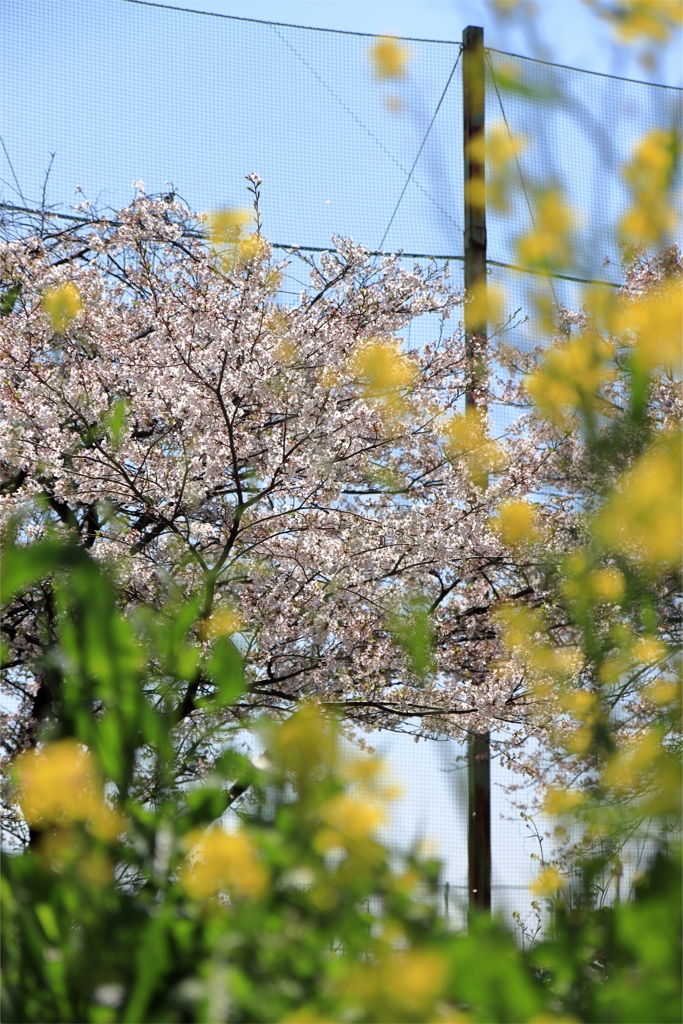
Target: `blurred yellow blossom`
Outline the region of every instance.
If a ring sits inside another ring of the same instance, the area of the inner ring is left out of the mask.
[[[43,826],[48,824],[65,825],[75,822],[85,822],[92,833],[106,840],[114,840],[124,825],[120,815],[106,804],[94,757],[89,750],[71,739],[66,739],[20,754],[15,763],[19,801],[26,821],[32,826]]]
[[[597,0],[583,0],[611,23],[615,33],[621,41],[641,43],[646,40],[659,45],[666,43],[672,34],[683,22],[683,7],[673,0],[619,0],[615,3],[606,4]]]
[[[679,278],[651,290],[637,300],[624,302],[614,325],[617,331],[635,334],[637,358],[645,370],[650,371],[658,365],[670,366],[680,373],[683,356],[683,288]]]
[[[663,641],[653,636],[644,636],[639,638],[634,648],[633,653],[635,659],[642,664],[651,664],[661,660],[666,656],[667,648]]]
[[[73,282],[67,282],[58,288],[47,291],[43,297],[42,304],[50,320],[55,331],[60,334],[64,332],[72,321],[83,308],[81,297],[77,287]]]
[[[594,740],[594,732],[592,726],[588,725],[582,725],[569,733],[564,742],[565,748],[574,755],[583,756],[589,752],[593,746]]]
[[[578,213],[566,204],[561,193],[556,190],[550,189],[538,194],[535,199],[534,222],[529,232],[517,240],[517,250],[519,258],[528,268],[548,271],[551,267],[567,265],[571,256],[572,250],[571,238],[580,221]]]
[[[595,570],[590,577],[590,585],[592,593],[599,601],[604,601],[608,603],[616,603],[623,597],[625,589],[625,583],[623,575],[619,570],[613,567],[606,567]]]
[[[479,281],[468,291],[468,315],[471,323],[481,326],[485,332],[488,323],[496,324],[500,323],[507,305],[505,290],[487,281]]]
[[[540,697],[550,698],[553,691],[546,686],[549,681],[565,679],[580,668],[581,660],[580,652],[575,648],[559,647],[554,644],[540,613],[531,609],[508,604],[500,607],[495,614],[505,646],[523,660],[532,678],[529,681],[531,689]]]
[[[394,340],[370,339],[361,344],[349,359],[348,370],[360,383],[365,397],[369,399],[377,399],[396,409],[404,407],[404,392],[411,387],[416,377],[417,369],[415,362],[401,351],[400,344]]]
[[[239,631],[244,627],[244,621],[239,610],[231,606],[226,606],[216,610],[204,624],[203,632],[203,636],[210,639],[216,639],[221,636],[230,636]]]
[[[337,763],[337,741],[332,724],[322,716],[319,709],[311,702],[303,705],[283,723],[277,727],[266,727],[268,752],[277,766],[286,771],[293,771],[300,776],[300,781],[306,776],[321,769],[329,769]]]
[[[426,1012],[440,996],[448,977],[448,962],[445,956],[429,950],[393,951],[374,963],[357,963],[344,975],[343,982],[345,990],[364,1005],[389,1014],[391,1019],[397,1019],[397,1010],[408,1017]]]
[[[372,835],[385,819],[384,812],[377,804],[366,799],[358,799],[345,794],[340,794],[323,805],[319,811],[322,820],[337,831],[346,840],[356,841],[365,839]]]
[[[602,385],[613,378],[614,372],[609,364],[612,348],[593,332],[587,332],[568,342],[554,346],[545,355],[541,366],[527,380],[526,389],[541,412],[553,422],[563,424],[568,413],[584,408],[594,409],[599,401],[599,393]]]
[[[618,791],[625,791],[632,788],[638,788],[653,768],[660,755],[661,749],[661,738],[658,732],[649,730],[633,740],[627,746],[623,743],[619,750],[610,760],[603,773],[603,781]]]
[[[246,233],[244,229],[253,219],[250,210],[242,208],[226,208],[212,212],[208,215],[209,227],[209,237],[213,247],[220,256],[225,267],[229,271],[233,270],[241,264],[257,258],[263,251],[265,243],[258,233]]]
[[[613,492],[596,520],[595,533],[610,549],[623,553],[648,574],[657,573],[662,565],[679,566],[681,559],[683,509],[683,486],[681,433],[677,432],[660,437],[619,480]]]
[[[674,226],[674,208],[670,195],[673,179],[673,173],[680,151],[680,136],[677,132],[655,129],[639,141],[631,161],[624,169],[623,176],[630,188],[633,196],[633,205],[622,219],[620,227],[624,241],[640,245],[652,245],[661,243],[663,236]]]
[[[405,77],[408,64],[411,58],[411,52],[401,41],[394,37],[388,36],[383,36],[378,38],[371,48],[369,55],[375,77],[381,79],[399,79]]]
[[[533,505],[524,500],[512,500],[504,503],[500,506],[495,517],[491,521],[492,527],[506,544],[516,544],[522,541],[533,541],[538,537],[537,522],[537,512]]]
[[[558,789],[551,787],[546,791],[543,806],[543,810],[548,814],[557,816],[570,813],[574,811],[583,804],[585,799],[584,794],[577,790]]]
[[[577,719],[581,720],[587,724],[593,723],[600,709],[600,703],[597,695],[584,690],[574,690],[565,695],[563,703],[566,709],[572,712]]]
[[[473,205],[481,208],[485,205],[503,211],[508,210],[511,168],[528,147],[528,142],[525,136],[511,134],[506,124],[501,121],[495,121],[487,126],[486,136],[478,135],[469,142],[467,153],[472,162],[479,165],[486,163],[486,177],[476,176],[466,182],[466,197]]]
[[[223,243],[233,243],[240,237],[244,226],[251,221],[251,212],[245,208],[225,208],[211,212],[208,216],[209,224],[209,236],[214,246]]]
[[[233,895],[259,897],[267,891],[270,878],[265,867],[258,858],[258,853],[251,839],[242,831],[230,835],[218,826],[204,833],[197,831],[190,834],[188,841],[191,845],[189,856],[182,869],[180,877],[181,884],[194,899],[206,899],[226,891]]]
[[[681,697],[681,684],[680,680],[676,681],[663,679],[659,679],[644,691],[646,697],[655,704],[662,706],[680,701]]]
[[[468,408],[465,413],[454,416],[444,425],[445,452],[450,460],[460,462],[473,483],[485,488],[489,473],[501,470],[505,465],[507,460],[504,448],[497,442],[489,437],[485,418],[481,410]]]
[[[566,879],[554,868],[549,866],[544,868],[536,879],[531,883],[530,888],[531,892],[537,896],[552,896],[561,890],[566,884]]]

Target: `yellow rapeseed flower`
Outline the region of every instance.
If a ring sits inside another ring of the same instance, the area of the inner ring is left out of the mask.
[[[612,18],[612,24],[615,32],[622,41],[640,43],[644,40],[649,40],[658,45],[666,44],[672,33],[682,24],[683,10],[680,4],[666,0],[620,0],[618,18]]]
[[[77,822],[85,822],[92,833],[108,840],[114,840],[123,827],[123,819],[105,803],[94,757],[90,751],[72,739],[66,739],[20,754],[15,763],[19,802],[26,821],[35,826],[54,824],[62,826]]]
[[[577,790],[569,790],[549,788],[546,793],[544,800],[543,807],[544,812],[554,816],[558,816],[570,813],[574,811],[584,803],[584,794]]]
[[[499,507],[497,514],[491,521],[492,526],[506,544],[516,544],[522,541],[533,541],[537,536],[537,512],[533,505],[523,500],[512,500],[504,503]]]
[[[209,224],[209,237],[214,245],[225,243],[234,243],[240,238],[244,226],[251,221],[251,212],[245,208],[225,208],[210,212],[208,216]]]
[[[276,765],[282,769],[304,776],[321,768],[328,769],[336,763],[337,743],[333,727],[321,714],[319,710],[313,703],[304,704],[282,724],[269,730],[267,744],[269,754]]]
[[[537,896],[552,896],[563,888],[566,883],[566,879],[554,868],[548,865],[530,885],[531,893]]]
[[[599,601],[604,601],[608,603],[616,603],[623,597],[625,589],[625,581],[622,573],[614,567],[605,567],[595,570],[590,577],[590,586],[592,595]]]
[[[601,386],[613,377],[614,372],[609,365],[610,347],[598,336],[589,331],[570,341],[554,346],[545,354],[542,365],[527,379],[526,388],[539,410],[553,422],[564,424],[567,414],[583,407],[595,408]]]
[[[351,356],[348,363],[348,371],[359,381],[365,398],[379,401],[397,411],[405,406],[404,394],[414,383],[417,373],[416,364],[411,358],[402,352],[399,343],[393,340],[375,339],[367,339]]]
[[[633,653],[634,658],[641,664],[652,664],[663,659],[667,652],[667,647],[660,639],[650,636],[644,636],[639,638],[634,648]]]
[[[674,217],[670,193],[674,170],[680,149],[680,137],[676,132],[656,128],[640,140],[628,165],[624,168],[623,176],[631,190],[634,202],[632,208],[625,214],[620,226],[623,239],[638,244],[653,245],[659,243],[666,232],[673,226]]]
[[[635,301],[624,301],[614,327],[622,333],[632,333],[635,337],[637,358],[646,371],[650,371],[660,365],[673,367],[680,373],[683,356],[683,289],[680,279],[667,282]]]
[[[485,331],[488,323],[496,324],[500,323],[507,305],[506,293],[502,288],[484,281],[479,281],[468,291],[468,317],[473,324],[482,326]]]
[[[365,799],[358,799],[345,794],[340,794],[323,805],[319,811],[321,819],[328,825],[337,831],[344,840],[357,841],[370,837],[383,822],[385,817],[382,809],[373,802]]]
[[[399,79],[405,77],[408,64],[411,58],[411,51],[397,39],[390,36],[381,36],[371,47],[369,55],[375,77],[381,79]]]
[[[538,195],[536,199],[534,215],[534,225],[527,235],[521,237],[517,243],[517,249],[520,260],[531,268],[546,269],[553,266],[564,265],[568,262],[572,252],[571,237],[579,222],[579,214],[566,205],[560,192],[556,190],[549,190]]]
[[[596,521],[595,530],[599,538],[613,550],[623,553],[642,569],[651,574],[657,574],[663,566],[679,566],[681,558],[683,510],[683,486],[681,433],[675,433],[661,438],[651,446],[621,478]]]
[[[391,1017],[395,1018],[398,1012],[408,1015],[423,1014],[438,1000],[448,977],[448,963],[446,958],[432,950],[408,950],[389,953],[375,963],[358,963],[353,965],[343,979],[345,992],[351,993],[364,1006],[383,1012],[391,1008]]]
[[[603,781],[620,793],[640,785],[645,777],[655,766],[660,756],[662,748],[660,735],[654,731],[648,731],[637,738],[628,746],[623,747],[613,756],[603,772]]]
[[[226,606],[216,610],[206,622],[203,631],[203,636],[210,639],[216,639],[222,636],[230,636],[239,631],[244,627],[244,621],[239,610],[231,606]]]
[[[266,892],[269,884],[269,876],[265,867],[258,858],[256,849],[250,838],[243,831],[230,835],[217,826],[205,833],[197,831],[190,835],[189,840],[192,845],[189,857],[182,868],[180,882],[191,897],[202,900],[210,898],[222,892],[228,892],[234,896],[246,896],[258,898]]]
[[[600,707],[597,695],[584,690],[574,690],[565,696],[564,700],[564,704],[567,710],[571,711],[576,718],[587,724],[592,724]]]
[[[77,287],[73,282],[67,282],[58,288],[47,291],[43,297],[42,304],[50,320],[55,331],[59,334],[64,333],[71,322],[83,308],[81,297]]]
[[[489,437],[483,414],[480,410],[468,408],[464,415],[459,414],[451,418],[443,428],[445,453],[450,460],[460,462],[473,483],[479,486],[485,487],[489,473],[501,470],[506,464],[505,451],[501,445]]]
[[[663,706],[679,702],[681,697],[681,685],[680,681],[676,681],[661,679],[654,683],[644,691],[645,696],[656,705]]]

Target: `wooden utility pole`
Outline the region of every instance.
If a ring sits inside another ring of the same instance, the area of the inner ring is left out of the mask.
[[[487,257],[484,142],[485,138],[485,77],[483,28],[468,26],[463,32],[462,73],[463,96],[464,194],[464,282],[467,292],[476,291],[477,304],[466,303],[464,315],[468,369],[466,404],[469,409],[476,406],[475,398],[480,386],[481,366],[484,359],[488,324],[486,299]],[[470,909],[490,910],[491,902],[490,753],[490,734],[486,733],[470,733],[468,740],[468,895]]]

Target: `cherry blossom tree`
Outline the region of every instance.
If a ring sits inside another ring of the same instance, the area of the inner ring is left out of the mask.
[[[378,257],[342,238],[316,264],[298,255],[276,262],[261,229],[258,208],[260,179],[251,175],[256,230],[249,234],[239,212],[197,219],[174,197],[139,197],[114,219],[97,219],[60,230],[32,231],[5,243],[0,256],[7,314],[0,322],[0,368],[6,429],[1,444],[4,520],[25,541],[55,530],[76,538],[111,570],[126,608],[194,601],[198,664],[188,667],[185,691],[175,693],[177,720],[212,720],[265,708],[286,712],[305,695],[367,727],[412,728],[428,733],[523,723],[528,719],[523,684],[498,667],[499,645],[491,608],[507,601],[542,602],[543,576],[533,549],[509,544],[491,516],[510,498],[518,503],[571,457],[572,433],[538,441],[525,428],[506,438],[491,436],[484,407],[464,415],[464,396],[469,380],[459,312],[463,297],[438,267],[404,269],[399,257]],[[35,659],[46,643],[37,622],[50,606],[50,581],[16,600],[5,616],[8,680],[15,710],[12,743],[21,745],[59,700]],[[220,636],[228,636],[244,657],[248,686],[237,706],[222,711],[212,682],[202,670],[201,654]],[[292,258],[307,262],[311,284],[290,307],[277,298],[282,273]],[[559,547],[572,530],[572,518],[550,499],[539,512]],[[399,339],[403,328],[427,316],[433,340],[409,352]],[[515,404],[521,393],[509,381],[497,398]]]
[[[357,727],[406,729],[429,736],[495,729],[496,744],[507,757],[538,778],[547,751],[555,778],[568,770],[561,737],[574,727],[565,699],[550,697],[546,682],[559,680],[563,693],[596,688],[595,665],[582,656],[565,580],[577,575],[564,556],[586,542],[592,513],[655,432],[667,437],[680,417],[680,388],[666,358],[651,358],[641,428],[634,426],[628,387],[635,323],[676,295],[667,283],[680,273],[680,256],[668,253],[654,260],[634,260],[609,328],[600,334],[595,315],[563,310],[556,347],[525,355],[492,339],[487,375],[467,364],[460,313],[464,297],[438,267],[405,269],[400,258],[374,255],[342,238],[316,262],[295,253],[278,262],[262,233],[257,175],[248,178],[254,200],[253,232],[240,210],[195,218],[174,196],[144,195],[112,219],[94,217],[62,229],[46,228],[46,219],[4,243],[0,265],[6,283],[0,321],[0,373],[6,430],[1,442],[4,527],[22,544],[53,531],[75,539],[109,569],[122,604],[143,635],[146,607],[165,610],[169,630],[185,630],[193,653],[169,689],[157,664],[158,692],[149,699],[169,701],[188,778],[210,764],[222,726],[265,710],[288,714],[304,696]],[[14,598],[4,617],[9,754],[35,741],[41,727],[61,710],[59,674],[49,662],[55,616],[50,579]],[[627,622],[616,595],[621,576],[609,545],[598,567],[606,593],[600,629],[606,635],[619,624],[636,638],[643,627]],[[640,692],[648,673],[635,673],[628,693],[615,682],[624,729],[636,729],[649,712]],[[676,640],[676,574],[664,575],[656,597],[663,642]],[[281,276],[294,259],[308,269],[310,283],[295,304],[283,304]],[[493,437],[487,415],[491,399],[516,411],[504,436]],[[424,317],[431,340],[409,350],[400,339],[410,321]],[[526,758],[520,754],[528,735],[543,741]],[[464,394],[476,387],[477,408],[465,412]],[[244,662],[245,685],[232,677]]]

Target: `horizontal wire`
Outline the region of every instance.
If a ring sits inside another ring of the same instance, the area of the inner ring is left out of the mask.
[[[567,65],[507,52],[490,47],[485,47],[487,52],[547,66],[584,74],[655,88],[683,92],[683,87],[673,86],[665,84],[648,82],[640,79],[634,79]]]
[[[383,38],[385,34],[303,25],[248,17],[175,6],[149,0],[123,0],[123,2],[144,6],[229,20],[246,22],[250,23],[334,34],[367,38]],[[419,37],[396,36],[392,34],[391,37],[402,41],[434,43],[444,45],[460,45],[458,41],[431,39]]]
[[[282,22],[201,10],[157,2],[153,0],[121,0],[135,5],[228,20],[333,34],[366,38],[383,38],[384,34]],[[683,92],[682,88],[604,73],[511,53],[494,48],[486,47],[489,52],[585,74],[659,88]],[[459,41],[394,35],[390,37],[401,41],[445,45],[451,46],[460,45]]]
[[[490,258],[486,260],[487,265],[544,278],[552,278],[581,284],[594,285],[618,289],[624,286],[619,282],[579,277],[554,271],[548,272],[525,267]],[[30,214],[43,217],[49,217],[92,225],[103,223],[116,227],[120,226],[120,222],[106,218],[90,218],[73,214],[67,214],[18,206],[0,202],[0,210]],[[409,252],[398,250],[394,252],[387,252],[383,250],[368,250],[369,256],[386,256],[397,255],[403,258],[449,262],[464,262],[464,255]],[[317,253],[326,253],[334,250],[329,246],[315,246],[293,243],[270,242],[272,248],[293,253],[299,251]],[[201,232],[184,231],[186,237],[201,238],[205,237]]]

